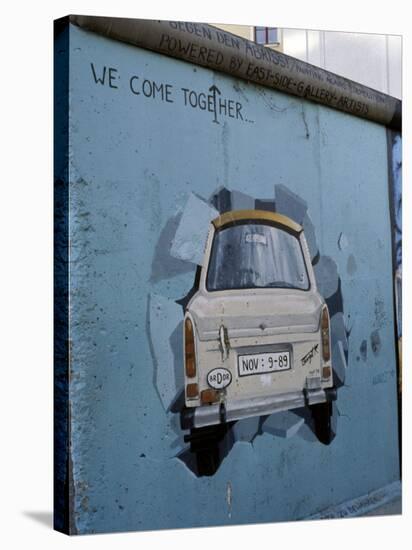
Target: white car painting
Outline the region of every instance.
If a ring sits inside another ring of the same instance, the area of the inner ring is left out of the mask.
[[[182,428],[201,429],[252,417],[309,406],[312,410],[316,434],[325,445],[331,442],[331,401],[336,398],[332,370],[329,313],[326,303],[318,291],[308,248],[302,227],[287,217],[273,212],[257,210],[238,210],[224,213],[212,221],[207,239],[198,290],[187,304],[183,330],[185,389],[185,406],[182,416]]]

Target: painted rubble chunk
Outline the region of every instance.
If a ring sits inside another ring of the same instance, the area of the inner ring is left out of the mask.
[[[272,212],[276,211],[275,210],[275,201],[271,199],[256,199],[254,208],[258,210],[262,210]]]
[[[333,347],[332,352],[332,362],[334,375],[335,379],[334,381],[335,385],[339,387],[344,384],[345,380],[346,372],[347,365],[345,355],[342,341],[338,340]]]
[[[348,344],[347,333],[345,325],[344,316],[342,312],[338,312],[330,318],[331,333],[331,338],[332,342],[336,342],[340,340],[342,344],[344,351],[348,351]]]
[[[319,251],[316,239],[315,228],[309,215],[306,213],[302,222],[302,226],[304,230],[305,237],[308,245],[311,261],[317,255]]]
[[[238,191],[231,191],[231,209],[233,210],[254,209],[255,205],[255,199],[248,195]]]
[[[227,188],[222,186],[215,190],[209,199],[209,203],[221,213],[221,214],[228,211],[232,210],[231,199],[231,191]]]
[[[183,211],[182,216],[171,246],[171,255],[176,258],[185,261],[198,265],[202,265],[205,245],[211,220],[218,216],[219,212],[205,201],[197,196],[193,193],[191,193]]]
[[[307,212],[308,207],[306,201],[302,199],[297,195],[289,190],[288,188],[281,184],[275,184],[275,193],[276,211],[287,216],[299,224],[302,224],[303,221]]]
[[[177,393],[182,387],[184,383],[183,378],[183,370],[181,366],[183,362],[182,350],[180,344],[182,331],[181,329],[182,317],[181,307],[171,299],[157,294],[151,293],[149,302],[150,336],[151,347],[155,364],[154,383],[165,410],[169,408]]]
[[[379,330],[375,330],[371,333],[370,338],[371,348],[374,355],[374,356],[378,356],[380,352],[382,343],[381,342],[380,333],[379,335]]]
[[[339,278],[337,270],[337,266],[334,260],[328,256],[321,256],[314,268],[318,289],[320,293],[324,298],[328,298],[335,294],[338,289],[339,283]]]
[[[260,424],[260,417],[251,417],[253,418],[248,418],[238,421],[233,428],[233,432],[235,440],[236,441],[251,442],[258,433]]]
[[[192,264],[180,260],[172,256],[170,252],[172,243],[181,219],[181,213],[169,218],[161,230],[157,243],[156,243],[152,262],[150,282],[157,283],[162,280],[166,280],[184,273],[193,272],[195,268]]]
[[[263,427],[264,432],[286,438],[289,438],[295,435],[303,424],[305,420],[301,417],[290,411],[285,411],[273,414],[264,422]]]

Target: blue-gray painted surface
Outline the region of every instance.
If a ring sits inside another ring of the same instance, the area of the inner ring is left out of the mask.
[[[72,343],[70,390],[75,527],[81,533],[264,522],[300,519],[398,480],[396,374],[393,322],[391,244],[388,196],[388,174],[385,127],[197,67],[70,27],[70,327]],[[307,203],[303,223],[312,224],[315,243],[323,256],[331,258],[337,266],[344,303],[344,322],[349,331],[345,385],[339,389],[337,436],[329,447],[318,443],[304,422],[296,436],[282,437],[266,431],[252,440],[245,431],[213,477],[197,478],[175,454],[183,443],[177,417],[167,411],[167,376],[158,371],[181,359],[173,355],[176,336],[161,316],[170,309],[175,316],[174,301],[183,298],[193,286],[196,266],[175,257],[162,258],[159,242],[170,247],[190,193],[209,200],[222,186],[235,191],[238,202],[247,202],[249,196],[275,201],[275,185],[281,185]],[[211,95],[215,84],[225,99],[241,104],[242,119],[184,105],[184,88]],[[144,79],[168,86],[168,101],[142,95]],[[380,345],[360,361],[362,342],[378,341]],[[98,77],[106,65],[105,85],[95,82],[91,62]],[[133,85],[139,96],[131,92],[129,81],[134,75]]]
[[[387,485],[365,495],[360,496],[335,506],[330,507],[305,519],[311,520],[328,519],[339,519],[347,517],[354,517],[378,515],[386,515],[384,510],[387,508],[391,514],[395,513],[402,514],[402,489],[400,481],[396,481]],[[392,511],[391,508],[397,511]]]

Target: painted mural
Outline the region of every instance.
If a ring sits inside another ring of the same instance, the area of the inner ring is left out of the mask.
[[[390,207],[388,203],[388,133],[383,125],[226,74],[127,44],[67,23],[56,38],[56,63],[60,68],[56,106],[56,325],[55,370],[56,436],[56,529],[77,534],[298,520],[332,515],[346,502],[373,503],[400,489],[396,344]]]
[[[275,437],[291,437],[300,432],[303,424],[322,444],[330,444],[336,434],[338,411],[336,400],[338,388],[344,384],[347,362],[349,329],[345,326],[341,288],[336,264],[332,258],[321,255],[316,240],[316,232],[305,201],[283,185],[276,184],[274,199],[258,199],[238,191],[221,188],[207,200],[191,193],[175,227],[168,221],[157,247],[167,273],[176,259],[196,265],[195,281],[186,296],[175,302],[182,306],[185,317],[170,332],[181,331],[182,338],[169,339],[172,354],[177,360],[169,362],[177,372],[167,374],[167,365],[156,375],[156,384],[169,379],[182,380],[184,386],[162,403],[173,414],[180,414],[181,428],[188,431],[183,440],[189,447],[180,449],[176,455],[197,475],[213,475],[234,444],[239,441],[251,442],[265,431]],[[157,324],[150,324],[154,364],[159,364],[164,349],[155,350]],[[157,296],[151,317],[161,310],[159,303],[168,301]],[[342,234],[338,239],[342,247],[345,238]]]

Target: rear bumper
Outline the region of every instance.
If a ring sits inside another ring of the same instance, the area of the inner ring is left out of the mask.
[[[269,415],[278,412],[329,401],[336,400],[336,388],[328,388],[326,389],[316,389],[293,392],[267,397],[260,397],[233,401],[225,403],[188,408],[184,408],[181,414],[181,426],[183,430],[221,424],[257,416]]]

